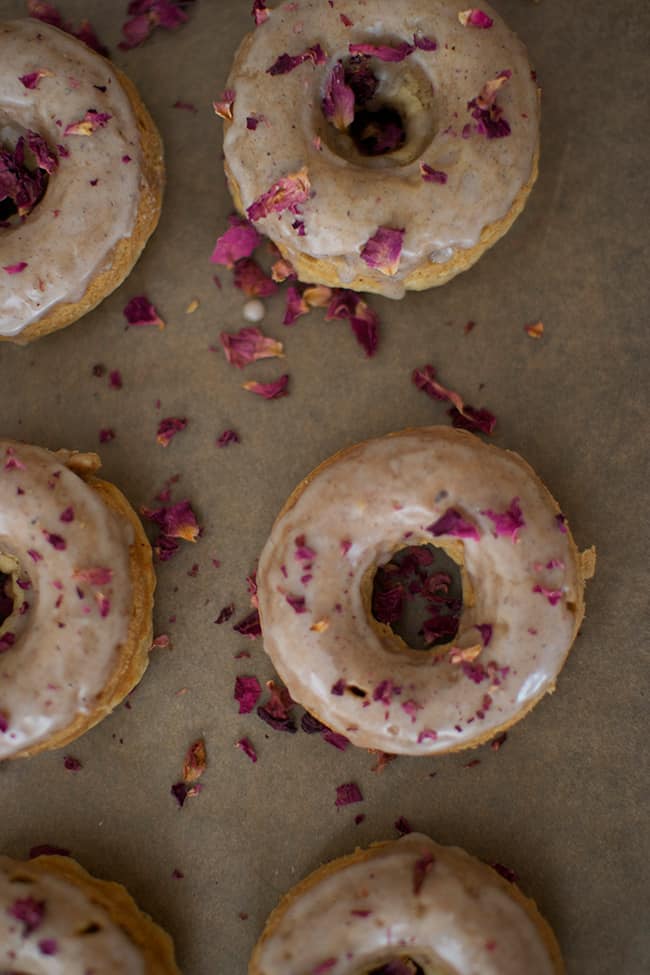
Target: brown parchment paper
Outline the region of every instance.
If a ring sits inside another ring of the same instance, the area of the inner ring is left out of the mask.
[[[173,650],[158,650],[131,702],[66,750],[84,764],[77,774],[65,771],[61,751],[0,767],[0,848],[18,857],[40,842],[66,846],[94,874],[120,881],[175,939],[180,967],[188,975],[242,975],[264,920],[283,892],[323,861],[395,834],[394,820],[402,814],[419,830],[515,870],[558,934],[571,975],[649,972],[647,690],[648,682],[647,437],[647,170],[645,114],[650,13],[638,0],[605,3],[497,0],[499,10],[528,46],[544,90],[541,176],[521,219],[475,268],[442,288],[394,302],[371,298],[383,321],[379,354],[368,362],[343,323],[325,324],[317,311],[291,328],[281,326],[284,298],[268,299],[264,330],[286,343],[287,360],[258,363],[240,374],[216,351],[219,330],[241,328],[243,299],[221,268],[222,291],[215,287],[209,255],[231,209],[221,168],[221,126],[210,105],[221,92],[235,48],[250,25],[250,0],[198,0],[189,24],[174,34],[161,32],[128,54],[116,48],[127,1],[60,0],[61,11],[72,21],[88,16],[119,64],[134,80],[164,135],[169,179],[161,223],[138,265],[122,287],[80,323],[24,349],[0,344],[1,432],[54,448],[101,449],[104,476],[117,482],[136,507],[151,502],[167,477],[180,472],[175,498],[191,498],[204,529],[202,538],[159,567],[155,632],[171,634]],[[447,422],[445,410],[412,387],[410,371],[432,362],[444,383],[498,414],[495,442],[524,454],[560,501],[581,547],[597,544],[600,564],[587,592],[587,617],[556,692],[510,733],[505,746],[433,760],[400,758],[377,776],[373,757],[358,749],[340,753],[316,737],[275,733],[254,715],[239,717],[232,695],[236,674],[273,675],[260,643],[235,634],[230,625],[248,611],[245,584],[277,512],[301,476],[346,444],[411,425]],[[202,794],[179,809],[170,794],[189,743],[204,735],[209,759]],[[131,296],[149,295],[168,323],[167,329],[125,329],[122,308]],[[275,378],[286,369],[291,375],[290,396],[272,403],[241,390],[243,380]],[[187,416],[189,427],[164,450],[155,442],[161,416]],[[363,804],[335,810],[335,786],[353,780],[363,790]],[[119,392],[91,373],[96,363],[121,371],[125,385]],[[242,444],[218,451],[214,439],[228,426],[240,432]],[[23,0],[0,0],[1,19],[25,15]],[[255,766],[233,745],[246,734],[260,753]],[[231,624],[214,625],[220,609],[233,600],[238,608]],[[522,326],[543,319],[544,339],[531,341]],[[98,430],[113,427],[117,439],[99,448]],[[178,99],[195,104],[196,113],[172,107]]]

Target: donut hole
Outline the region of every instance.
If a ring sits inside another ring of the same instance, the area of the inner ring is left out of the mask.
[[[0,626],[12,615],[14,604],[13,586],[12,577],[0,571]]]
[[[463,601],[463,584],[460,566],[442,549],[432,545],[406,547],[394,553],[389,561],[378,567],[373,580],[371,610],[376,621],[387,626],[408,647],[414,650],[430,650],[453,641],[458,631]]]
[[[435,126],[432,83],[420,65],[411,58],[401,62],[384,62],[368,55],[354,55],[338,59],[343,68],[345,84],[354,93],[354,116],[350,125],[343,132],[328,118],[323,106],[316,127],[317,133],[333,153],[347,161],[364,167],[377,168],[408,165],[421,155],[435,135]]]
[[[419,965],[416,961],[409,957],[402,956],[393,959],[367,972],[367,975],[426,975],[425,969]]]
[[[0,229],[10,229],[21,224],[24,220],[42,201],[46,193],[49,181],[49,174],[39,164],[39,160],[29,145],[28,137],[29,131],[13,123],[5,123],[0,117],[0,165],[5,177],[1,191],[7,194],[0,201]]]

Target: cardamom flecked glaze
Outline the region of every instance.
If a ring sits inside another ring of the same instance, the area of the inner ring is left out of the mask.
[[[69,857],[47,855],[23,863],[0,855],[0,969],[4,972],[22,972],[34,975],[178,975],[171,938],[140,911],[123,886],[95,879]],[[27,924],[14,915],[22,915],[21,901],[30,920]]]
[[[0,760],[68,743],[106,714],[132,689],[146,667],[151,640],[151,617],[154,581],[150,548],[136,516],[117,488],[92,476],[100,463],[96,455],[77,455],[64,451],[54,453],[39,447],[0,439],[0,570],[12,580],[13,611],[0,625]],[[96,581],[89,570],[101,570]]]
[[[288,893],[272,915],[251,959],[249,975],[364,975],[398,959],[412,959],[429,975],[563,975],[564,967],[554,934],[533,903],[492,869],[458,848],[440,846],[426,836],[413,833],[393,842],[380,844],[325,865]]]
[[[357,745],[396,754],[430,755],[474,746],[498,734],[525,715],[555,684],[584,614],[584,580],[591,572],[593,555],[580,556],[555,500],[530,468],[517,454],[487,444],[465,431],[434,427],[408,430],[347,448],[320,466],[297,487],[277,519],[261,555],[257,577],[264,646],[292,697],[328,726]],[[441,547],[462,567],[463,601],[458,633],[453,643],[427,651],[414,651],[370,613],[374,571],[401,548],[431,544]],[[430,528],[450,510],[458,511],[479,538],[433,535]],[[514,536],[498,535],[487,511],[504,513],[517,498],[525,524]],[[300,555],[305,545],[313,555],[307,562]]]
[[[235,93],[232,121],[226,121],[224,146],[226,171],[236,204],[243,212],[278,180],[306,167],[311,186],[311,199],[298,207],[306,235],[297,236],[294,212],[273,213],[255,223],[295,265],[300,279],[402,297],[406,288],[423,288],[442,283],[469,266],[509,227],[522,208],[536,176],[539,141],[539,95],[524,46],[488,4],[480,5],[495,21],[489,30],[461,25],[458,16],[463,4],[442,0],[400,0],[394,4],[350,0],[332,5],[318,0],[285,2],[270,10],[270,17],[243,40],[226,86]],[[416,50],[401,63],[386,63],[374,57],[369,61],[379,82],[380,100],[397,108],[406,122],[407,136],[403,149],[369,160],[358,153],[351,139],[338,133],[323,115],[321,105],[327,80],[336,62],[349,60],[349,44],[414,44],[414,35],[436,40],[436,51]],[[513,73],[496,98],[512,131],[507,137],[490,139],[476,131],[467,103],[478,96],[485,84],[506,69]],[[370,267],[360,257],[362,249],[380,226],[405,230],[400,264],[393,277]],[[272,76],[266,70],[285,52],[294,56],[319,43],[327,56],[326,64],[303,63],[288,73]],[[448,175],[445,186],[424,181],[420,169],[421,162]],[[260,120],[254,131],[246,125],[250,116]],[[346,27],[341,12],[353,23]]]
[[[133,86],[110,62],[70,35],[31,18],[0,24],[0,141],[12,146],[25,129],[39,133],[58,157],[59,166],[51,175],[43,198],[21,224],[0,230],[0,336],[17,339],[31,325],[27,340],[40,334],[35,325],[62,306],[75,305],[88,295],[91,307],[118,284],[129,271],[158,219],[163,176],[160,139]],[[89,110],[111,115],[106,124],[89,135],[65,135],[66,126],[83,120]],[[19,77],[40,70],[48,72],[33,90],[25,87]],[[27,267],[20,273],[8,274],[1,268],[26,261]],[[104,289],[95,294],[91,284],[105,273]],[[126,238],[129,243],[115,250]],[[143,153],[143,138],[149,141]]]

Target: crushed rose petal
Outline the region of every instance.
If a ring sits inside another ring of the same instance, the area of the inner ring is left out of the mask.
[[[162,447],[167,447],[176,434],[184,430],[187,426],[187,420],[184,418],[169,417],[161,420],[158,426],[156,440]]]
[[[183,781],[188,784],[196,781],[202,776],[206,769],[207,763],[207,757],[205,743],[204,739],[200,738],[193,742],[186,754],[183,765]]]
[[[236,742],[234,746],[239,749],[254,763],[258,762],[258,757],[254,747],[248,738],[244,737]]]
[[[351,87],[346,83],[344,67],[341,62],[337,62],[330,73],[326,81],[325,92],[322,103],[322,109],[325,116],[334,126],[338,131],[345,132],[353,122],[355,114],[355,94]]]
[[[236,96],[234,89],[227,89],[220,99],[213,101],[213,107],[215,114],[225,120],[229,121],[233,119],[232,111]]]
[[[255,708],[262,692],[261,686],[258,680],[255,676],[238,676],[235,681],[234,698],[238,703],[239,707],[239,714],[247,714],[252,712]]]
[[[166,326],[164,322],[160,317],[156,309],[145,295],[132,298],[127,304],[123,310],[123,314],[129,326],[146,326],[153,325],[162,329]]]
[[[446,184],[448,180],[448,175],[444,171],[436,170],[429,165],[421,161],[420,166],[420,172],[422,177],[425,182],[430,182],[442,185]]]
[[[212,263],[223,265],[229,268],[233,267],[239,259],[250,257],[254,251],[261,243],[262,239],[255,227],[247,220],[234,214],[229,219],[229,228],[217,241],[210,259]]]
[[[309,199],[311,188],[307,168],[303,167],[302,169],[279,179],[247,209],[247,215],[251,221],[257,221],[266,217],[273,213],[280,213],[286,210],[296,213],[298,205],[305,202]]]
[[[439,519],[426,528],[430,532],[436,537],[447,535],[454,537],[479,541],[480,535],[476,526],[464,518],[463,516],[457,509],[449,508]]]
[[[216,441],[216,447],[222,448],[232,444],[237,444],[241,442],[239,435],[233,430],[226,428]]]
[[[307,61],[311,61],[314,66],[324,64],[327,58],[320,44],[316,44],[300,54],[293,56],[286,53],[280,55],[274,63],[267,69],[267,73],[273,76],[289,73]]]
[[[509,537],[514,544],[519,540],[519,533],[526,524],[519,503],[519,498],[515,496],[512,500],[506,511],[502,513],[496,512],[489,509],[481,511],[481,514],[489,518],[494,522],[494,532],[495,536],[504,536]]]
[[[385,62],[400,62],[412,54],[416,47],[405,42],[403,42],[396,47],[388,45],[376,45],[368,43],[349,44],[349,54],[361,54],[374,57]]]
[[[97,130],[105,127],[112,117],[110,114],[97,112],[93,109],[89,109],[81,120],[67,125],[63,133],[66,137],[71,135],[88,137],[93,135]]]
[[[464,11],[459,11],[458,18],[462,26],[470,26],[482,29],[490,29],[493,25],[493,19],[488,16],[485,12],[477,8],[471,8]]]
[[[363,801],[363,796],[358,786],[354,783],[345,783],[336,787],[336,794],[335,807],[342,807],[351,804],[358,803]]]

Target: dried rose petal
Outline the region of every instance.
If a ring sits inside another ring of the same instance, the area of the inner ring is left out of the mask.
[[[81,120],[68,124],[64,130],[64,136],[83,136],[87,137],[92,135],[99,129],[105,127],[112,117],[109,113],[99,113],[92,109],[89,109]]]
[[[232,365],[240,369],[257,360],[284,356],[282,343],[264,335],[257,327],[247,327],[234,334],[224,332],[220,333],[220,339],[227,361]]]
[[[316,718],[308,712],[305,712],[301,719],[301,730],[307,734],[321,734],[328,730],[326,726]]]
[[[430,182],[442,185],[446,184],[448,180],[448,175],[443,171],[435,170],[429,165],[421,161],[420,166],[420,172],[422,177],[425,182]]]
[[[253,763],[257,763],[258,757],[254,747],[248,738],[245,737],[236,742],[235,747],[239,748]]]
[[[480,536],[477,527],[472,523],[465,519],[459,511],[453,508],[449,508],[437,521],[428,526],[427,531],[431,532],[436,538],[445,535],[455,537],[480,541]]]
[[[503,111],[496,101],[496,95],[498,91],[511,77],[512,72],[507,69],[498,74],[496,78],[487,82],[477,97],[468,102],[467,107],[477,124],[475,128],[478,134],[490,139],[507,137],[512,132],[509,123],[503,116]]]
[[[398,833],[403,836],[412,833],[412,828],[409,822],[404,816],[401,816],[395,821],[394,826]]]
[[[422,50],[431,52],[436,51],[438,46],[436,40],[421,34],[417,33],[414,36],[413,42],[416,48]]]
[[[216,447],[222,448],[232,444],[237,444],[241,442],[239,435],[233,430],[227,429],[220,435],[216,442]]]
[[[368,43],[349,44],[349,54],[361,54],[375,57],[385,62],[400,62],[413,53],[416,47],[404,42],[395,47],[387,45],[376,45]]]
[[[239,714],[247,714],[253,711],[262,692],[261,686],[258,680],[255,676],[238,676],[235,681],[234,698],[239,703]]]
[[[256,608],[237,624],[233,625],[233,629],[242,635],[252,639],[259,637],[262,633],[261,628],[259,613]]]
[[[146,326],[153,325],[157,326],[161,329],[165,328],[165,323],[160,317],[156,309],[146,296],[136,296],[129,301],[123,310],[124,316],[130,326]]]
[[[110,428],[102,428],[99,432],[99,443],[108,443],[115,439],[116,435],[115,431]]]
[[[532,588],[532,592],[541,594],[547,598],[551,606],[555,606],[563,597],[564,593],[561,589],[550,589],[537,584]]]
[[[282,283],[289,279],[295,279],[297,276],[295,270],[289,261],[281,258],[274,263],[271,270],[273,282]]]
[[[405,230],[379,227],[375,234],[366,242],[361,251],[360,257],[368,266],[390,276],[394,275],[399,267]]]
[[[363,801],[363,796],[358,786],[354,783],[345,783],[336,787],[336,795],[335,806],[341,807],[356,803]]]
[[[432,868],[435,861],[433,854],[427,850],[416,862],[414,866],[413,881],[413,891],[416,896],[420,893],[426,877]]]
[[[0,654],[10,649],[15,643],[15,634],[11,632],[7,631],[0,635]]]
[[[343,735],[327,729],[323,732],[323,739],[338,750],[345,751],[350,743],[349,739]]]
[[[491,435],[495,429],[496,423],[496,417],[492,412],[484,408],[477,409],[465,403],[461,412],[456,407],[452,407],[447,413],[452,419],[452,426],[456,428],[463,429],[473,433],[483,433],[487,435]]]
[[[59,949],[58,942],[55,938],[47,938],[45,939],[41,939],[38,943],[38,947],[41,954],[48,956],[53,956],[57,954]]]
[[[78,30],[74,29],[73,25],[65,22],[59,12],[53,5],[42,0],[28,0],[28,12],[30,16],[72,35],[103,56],[107,57],[109,53],[108,49],[100,42],[91,25],[87,20],[83,20]]]
[[[250,222],[238,216],[230,217],[230,227],[217,241],[210,259],[212,263],[219,264],[231,268],[241,259],[250,257],[254,251],[261,243],[262,239],[257,231]]]
[[[342,132],[346,131],[354,120],[355,112],[355,95],[353,89],[346,84],[345,71],[341,62],[337,62],[327,79],[322,105],[323,112],[326,118],[333,124],[335,128]]]
[[[303,315],[309,313],[311,307],[304,298],[300,291],[294,286],[289,286],[287,290],[287,304],[285,314],[283,320],[283,325],[292,325]]]
[[[158,27],[168,30],[175,30],[188,21],[188,16],[184,11],[183,7],[189,5],[186,0],[181,5],[173,0],[131,0],[128,9],[131,19],[126,21],[122,27],[123,40],[117,45],[123,50],[129,50],[143,43]]]
[[[19,77],[19,79],[26,89],[33,90],[38,88],[40,80],[45,77],[52,77],[54,73],[46,69],[39,69]]]
[[[491,519],[494,524],[494,534],[497,536],[505,536],[510,538],[513,543],[517,542],[520,530],[525,527],[525,523],[519,503],[519,498],[517,497],[512,499],[506,511],[501,513],[490,510],[482,510],[481,514]]]
[[[187,420],[183,418],[168,417],[160,420],[157,431],[157,443],[164,447],[167,447],[176,434],[184,430],[187,426]]]
[[[511,70],[507,69],[498,73],[496,77],[487,81],[483,87],[476,100],[477,106],[481,109],[489,109],[493,107],[495,102],[498,91],[508,82],[512,75]]]
[[[295,214],[298,205],[305,202],[309,199],[311,188],[307,168],[303,167],[302,169],[279,179],[247,209],[247,215],[251,221],[257,221],[266,217],[273,213],[280,213],[288,209]]]
[[[378,684],[375,688],[372,696],[374,701],[380,702],[386,705],[391,705],[393,694],[400,696],[402,688],[394,685],[391,679],[385,679]]]
[[[207,763],[207,756],[206,751],[205,742],[202,738],[195,741],[189,748],[184,759],[183,770],[183,781],[186,783],[192,783],[198,780],[202,776],[205,771]]]
[[[7,914],[19,921],[23,924],[23,937],[27,937],[42,924],[45,913],[45,901],[38,901],[31,897],[17,898],[7,909]]]
[[[543,336],[544,332],[544,326],[543,322],[539,321],[534,323],[528,324],[524,326],[524,330],[531,338],[535,339],[539,339]]]
[[[109,568],[98,567],[83,569],[74,569],[73,577],[94,587],[107,585],[111,583],[113,575],[113,570]]]
[[[490,29],[493,25],[493,19],[489,17],[486,13],[477,8],[471,8],[467,10],[459,12],[458,18],[462,26],[471,26],[483,29]]]
[[[326,315],[326,321],[337,319],[348,319],[355,337],[366,353],[370,357],[375,354],[378,346],[379,334],[379,319],[377,315],[358,294],[346,289],[334,289],[331,293]]]
[[[232,110],[235,100],[235,91],[232,89],[227,89],[223,94],[221,98],[213,102],[213,107],[215,114],[225,120],[231,121],[233,117]]]
[[[490,748],[496,752],[500,750],[503,745],[506,741],[508,736],[507,732],[503,732],[490,742]]]
[[[492,638],[493,632],[493,628],[492,624],[478,624],[474,626],[480,633],[484,647],[489,646]]]
[[[233,281],[235,286],[241,290],[249,297],[267,297],[273,295],[277,290],[277,284],[270,278],[253,258],[243,258],[235,263]]]
[[[327,307],[331,302],[333,292],[331,288],[323,285],[316,285],[314,286],[308,286],[303,293],[303,297],[310,308],[321,307]]]
[[[273,76],[289,73],[299,66],[307,61],[311,61],[314,66],[325,63],[327,57],[319,44],[316,44],[300,54],[293,57],[287,53],[280,55],[274,63],[267,69],[267,73]]]
[[[200,530],[189,500],[184,500],[174,504],[154,510],[144,508],[140,510],[143,516],[159,525],[164,536],[173,539],[178,538],[193,542],[197,540]]]
[[[28,262],[19,262],[12,265],[3,266],[3,269],[6,273],[11,275],[21,273],[24,269],[28,267]]]
[[[307,609],[305,603],[305,597],[288,594],[285,597],[288,604],[289,604],[296,614],[303,614],[307,612]]]
[[[63,760],[64,768],[69,771],[75,772],[79,771],[83,767],[81,762],[76,758],[69,755],[65,755]]]
[[[266,7],[266,0],[254,0],[252,10],[251,12],[257,26],[259,26],[269,18],[270,12]]]
[[[267,383],[262,383],[255,381],[250,381],[243,384],[243,388],[248,391],[252,392],[266,399],[277,399],[288,395],[287,387],[289,379],[289,375],[285,374],[277,380]]]

